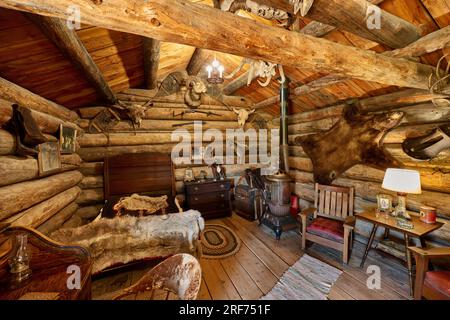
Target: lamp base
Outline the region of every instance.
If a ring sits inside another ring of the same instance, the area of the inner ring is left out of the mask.
[[[406,209],[406,200],[407,194],[403,193],[397,193],[398,197],[398,203],[396,207],[394,212],[397,217],[406,219],[407,220],[411,220],[411,216],[408,213]]]

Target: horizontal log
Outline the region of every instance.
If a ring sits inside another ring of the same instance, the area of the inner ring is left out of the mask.
[[[84,223],[83,219],[75,214],[68,220],[63,224],[62,228],[75,228],[83,225]]]
[[[65,121],[57,117],[41,112],[31,109],[31,114],[33,118],[36,122],[41,131],[45,133],[54,134],[59,130],[61,124],[66,125],[64,126],[72,127],[76,129],[81,129],[75,124],[71,122]],[[11,119],[13,111],[11,107],[12,103],[2,99],[0,99],[0,126],[5,124]]]
[[[160,40],[172,42],[243,56],[250,58],[265,60],[296,68],[314,69],[318,72],[339,73],[345,76],[397,86],[427,89],[429,75],[432,71],[432,67],[400,59],[387,57],[374,52],[340,44],[321,38],[316,38],[267,25],[203,5],[191,2],[154,0],[150,3],[138,3],[134,0],[114,0],[100,5],[92,5],[92,1],[79,1],[78,5],[83,23],[135,34]],[[65,9],[72,3],[67,0],[62,1],[46,0],[16,0],[0,3],[2,7],[65,19],[70,18],[70,13]],[[244,38],[251,39],[251,44],[239,40]],[[387,14],[392,22],[396,16]],[[211,23],[211,21],[219,21],[222,23]],[[273,48],[282,48],[285,50],[277,50]],[[171,17],[177,16],[176,21]]]
[[[445,193],[428,191],[422,191],[422,194],[418,195],[409,194],[407,200],[407,209],[414,211],[419,212],[422,205],[428,205],[436,208],[439,216],[449,219],[450,217],[450,195]],[[360,197],[368,200],[375,201],[377,194],[382,193],[391,194],[394,198],[394,202],[397,200],[396,193],[381,188],[381,184],[372,182],[344,178],[340,178],[335,181],[336,184],[346,186],[353,186],[355,189],[355,194]]]
[[[64,154],[60,156],[62,165],[70,165],[79,167],[81,165],[82,161],[82,160],[78,154],[74,153],[75,154]]]
[[[103,176],[88,176],[84,177],[79,186],[83,189],[88,189],[99,188],[103,187]]]
[[[46,221],[37,228],[38,231],[46,235],[50,235],[53,232],[61,228],[62,225],[67,221],[74,215],[78,208],[78,206],[74,201],[67,206],[61,210],[52,217]]]
[[[79,169],[81,173],[85,176],[92,175],[103,175],[103,162],[85,162],[81,164]]]
[[[76,199],[80,194],[81,190],[77,187],[73,187],[69,189],[56,195],[51,198],[40,203],[10,218],[5,221],[7,223],[11,223],[12,226],[23,226],[28,227],[35,228],[39,226]]]
[[[246,164],[240,165],[239,163],[234,165],[223,165],[227,177],[232,177],[239,176],[244,173],[245,170],[249,168],[255,169],[264,167],[267,165],[259,164],[254,165]],[[207,174],[207,178],[213,178],[212,171],[210,167],[206,166],[201,166],[199,167],[192,167],[193,172],[195,177],[199,177],[201,170],[205,171]],[[180,181],[184,180],[185,174],[185,168],[178,168],[174,170],[175,176],[176,181]]]
[[[38,163],[35,158],[27,157],[4,156],[0,158],[0,186],[10,185],[11,184],[29,180],[39,178],[39,172]],[[67,164],[63,164],[60,172],[64,172],[76,169],[77,167],[73,165]],[[65,158],[66,155],[62,155],[61,158]]]
[[[16,137],[11,133],[5,130],[0,129],[0,155],[10,155],[15,154],[16,150]],[[56,137],[46,134],[44,134],[45,138],[49,141],[53,142],[58,141]]]
[[[430,160],[418,160],[408,156],[403,150],[401,144],[386,144],[385,142],[384,146],[389,153],[404,165],[410,167],[423,168],[421,167],[429,168],[446,173],[450,172],[450,150],[445,150],[439,153],[437,156]]]
[[[152,107],[145,112],[143,119],[152,120],[184,120],[223,121],[237,121],[237,114],[232,111],[221,109],[217,110],[199,107],[195,110],[199,112],[188,112],[185,106],[181,107],[179,104],[177,108],[173,108],[169,103],[168,106]],[[89,108],[84,108],[78,110],[83,119],[89,119],[93,118],[105,108],[103,107],[91,107]]]
[[[58,174],[52,176],[36,180],[17,183],[12,185],[5,186],[0,188],[0,221],[10,217],[15,214],[31,207],[36,204],[48,199],[53,196],[78,184],[83,177],[81,173],[77,171],[71,171]]]
[[[97,188],[93,189],[86,189],[82,190],[82,191],[76,202],[79,206],[83,206],[96,203],[102,203],[104,199],[104,193],[103,188]]]
[[[4,79],[0,77],[0,98],[5,99],[3,100],[11,101],[19,105],[28,107],[37,111],[48,114],[67,121],[74,121],[78,119],[78,115],[74,112],[64,107],[46,99],[35,94],[30,91]]]
[[[336,117],[332,118],[328,118],[315,121],[305,122],[294,124],[288,126],[288,133],[291,134],[314,133],[330,130],[329,129],[340,119]]]
[[[148,130],[157,131],[169,131],[171,132],[179,128],[189,130],[193,130],[194,126],[193,124],[193,120],[168,120],[164,121],[158,120],[143,120],[140,126],[135,128],[133,126],[131,123],[123,121],[120,122],[110,130],[110,132],[125,131],[130,131],[128,132],[137,131],[150,131]],[[240,128],[236,120],[235,122],[229,121],[202,121],[202,130],[213,129],[217,129],[221,130],[232,129],[232,128],[236,129]],[[88,129],[89,125],[89,120],[80,120],[79,123],[80,127],[84,129]]]
[[[435,98],[441,98],[444,96],[437,95],[433,95],[428,91],[412,89],[408,89],[384,95],[362,99],[359,101],[361,111],[366,112],[370,112],[387,111],[414,105],[419,105],[430,101]],[[339,104],[332,106],[295,114],[288,116],[288,120],[289,124],[293,124],[318,120],[331,117],[337,117],[341,116],[346,104]],[[274,121],[278,121],[275,118]]]
[[[103,208],[103,204],[98,204],[100,205],[93,205],[81,207],[76,211],[76,215],[77,215],[83,219],[91,219],[96,217],[100,214],[100,210]]]
[[[162,153],[166,153],[170,154],[175,144],[163,144],[159,145],[151,145],[129,146],[98,147],[84,148],[80,148],[79,154],[82,159],[87,162],[94,162],[103,161],[107,157],[111,157],[123,154],[139,153],[156,152]]]
[[[407,166],[404,168],[417,170],[420,172],[422,188],[426,190],[450,193],[450,171],[444,172],[436,170],[432,168],[422,167]],[[342,177],[358,180],[374,182],[381,184],[383,180],[385,171],[362,165],[356,165],[344,172]],[[296,181],[313,183],[314,179],[312,174],[313,166],[309,158],[294,157],[290,157],[290,171],[291,175]]]

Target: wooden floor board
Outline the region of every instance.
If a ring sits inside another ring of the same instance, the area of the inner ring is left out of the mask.
[[[234,215],[232,217],[207,221],[209,223],[225,225],[235,232],[242,243],[241,248],[235,255],[224,259],[200,259],[203,275],[203,279],[198,297],[202,300],[241,300],[257,299],[271,290],[289,267],[297,261],[305,253],[300,250],[300,238],[298,234],[278,241],[269,233],[261,229],[257,222],[251,222]],[[364,244],[356,242],[348,265],[343,265],[341,253],[315,244],[308,247],[306,253],[343,271],[342,275],[332,287],[328,298],[332,300],[378,300],[409,299],[408,277],[403,266],[399,265],[395,260],[380,255],[375,251],[370,252],[364,269],[358,268],[364,251]],[[93,299],[100,298],[107,299],[119,290],[137,281],[149,269],[138,269],[95,279],[93,283]],[[381,290],[372,290],[368,288],[366,282],[369,275],[365,271],[370,264],[379,265],[382,275]],[[174,299],[173,295],[168,299]]]

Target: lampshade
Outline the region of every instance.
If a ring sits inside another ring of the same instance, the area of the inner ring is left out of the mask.
[[[382,186],[384,189],[402,193],[418,194],[422,193],[421,189],[420,174],[418,171],[413,170],[397,169],[393,169],[391,168],[386,170]]]

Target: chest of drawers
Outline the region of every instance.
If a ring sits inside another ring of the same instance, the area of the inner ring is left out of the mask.
[[[219,181],[212,181],[185,183],[186,208],[189,209],[198,210],[205,219],[222,217],[231,215],[231,196],[232,180],[223,180]]]

